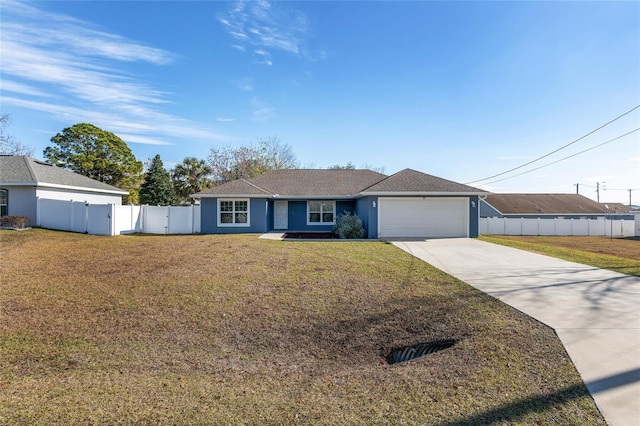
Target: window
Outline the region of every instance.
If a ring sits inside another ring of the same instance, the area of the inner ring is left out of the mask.
[[[237,200],[235,199],[218,199],[218,226],[250,226],[249,213],[249,199],[243,199]]]
[[[8,191],[4,189],[0,189],[0,216],[4,216],[8,215]]]
[[[335,201],[309,201],[307,204],[308,219],[307,224],[312,225],[335,224]]]

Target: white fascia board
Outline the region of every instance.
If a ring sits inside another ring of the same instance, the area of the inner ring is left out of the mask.
[[[199,194],[201,195],[196,194],[192,194],[189,196],[197,199],[214,198],[273,198],[273,196],[268,194]]]
[[[363,192],[358,195],[363,196],[393,197],[403,196],[404,197],[411,197],[440,196],[459,196],[463,197],[470,196],[476,196],[487,195],[492,194],[489,192]]]
[[[119,190],[95,189],[97,188],[80,187],[64,185],[47,183],[36,182],[35,185],[37,187],[58,189],[78,191],[83,192],[87,192],[107,194],[124,195],[128,195],[129,193],[125,191]]]
[[[357,195],[345,194],[347,195],[314,195],[313,196],[309,195],[278,195],[274,196],[274,199],[293,200],[345,200],[357,198]]]
[[[565,216],[570,215],[574,216],[591,215],[600,215],[614,214],[618,215],[626,213],[616,213],[594,212],[583,212],[577,213],[572,213],[500,213],[506,216]]]
[[[204,194],[200,195],[194,194],[189,195],[194,198],[264,198],[278,200],[339,200],[352,199],[358,197],[355,195],[324,195],[320,196],[316,195],[312,196],[306,195],[291,195],[269,194]]]

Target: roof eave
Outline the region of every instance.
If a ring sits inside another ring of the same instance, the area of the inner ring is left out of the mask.
[[[473,196],[478,195],[478,196],[491,194],[490,192],[474,191],[457,192],[447,191],[401,191],[403,192],[395,191],[396,192],[388,191],[376,191],[366,192],[361,192],[359,195],[364,196]]]
[[[189,196],[197,199],[204,198],[260,198],[290,200],[328,200],[339,199],[341,200],[359,198],[360,194],[326,195],[297,195],[275,194],[192,194]]]
[[[130,194],[126,191],[117,189],[117,190],[104,189],[74,186],[57,184],[38,182],[29,185],[34,185],[38,187],[58,189],[62,189],[78,191],[108,194],[119,195],[126,195]]]
[[[625,213],[603,212],[575,212],[553,213],[547,213],[537,212],[539,213],[531,212],[526,213],[518,212],[509,212],[505,213],[501,212],[501,214],[506,215],[510,215],[533,216],[556,216],[579,215],[595,215],[618,214],[623,214]]]
[[[273,195],[263,194],[208,194],[210,193],[205,194],[199,193],[201,194],[195,193],[197,194],[190,194],[190,197],[197,199],[210,198],[273,198]]]
[[[37,182],[29,181],[31,182],[0,182],[0,187],[17,186],[36,186],[37,184]]]

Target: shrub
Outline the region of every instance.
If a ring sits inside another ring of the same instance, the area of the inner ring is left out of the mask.
[[[23,229],[27,227],[29,223],[29,219],[24,216],[2,216],[0,219],[0,228]]]
[[[361,219],[356,215],[352,215],[349,211],[337,217],[336,223],[333,228],[333,232],[341,238],[344,239],[358,239],[364,237],[364,228]]]

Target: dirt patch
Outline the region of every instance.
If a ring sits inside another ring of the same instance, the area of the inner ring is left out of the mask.
[[[339,239],[338,235],[328,232],[289,232],[284,234],[284,238],[289,239]]]

